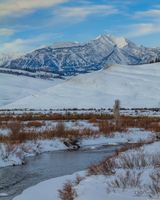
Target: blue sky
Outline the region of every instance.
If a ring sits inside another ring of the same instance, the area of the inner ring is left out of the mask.
[[[46,45],[50,45],[55,42],[68,41],[75,41],[84,42],[93,39],[101,34],[111,34],[117,36],[122,36],[126,37],[140,45],[151,46],[160,46],[160,0],[104,0],[0,0],[0,52],[8,52],[19,51],[26,52]]]

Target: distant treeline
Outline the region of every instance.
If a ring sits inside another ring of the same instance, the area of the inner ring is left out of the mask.
[[[35,72],[35,74],[33,73],[28,73],[27,71],[21,72],[23,71],[16,71],[12,70],[0,69],[0,73],[10,74],[19,76],[21,75],[34,78],[50,79],[57,78],[61,78],[62,80],[63,76],[62,78],[61,76],[49,73],[39,74]]]
[[[156,58],[155,60],[151,60],[150,63],[156,63],[160,62],[160,58]]]

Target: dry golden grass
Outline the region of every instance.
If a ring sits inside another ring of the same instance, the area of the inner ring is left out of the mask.
[[[84,137],[95,136],[99,134],[110,135],[117,131],[122,132],[126,132],[128,128],[142,128],[145,130],[153,131],[159,133],[160,133],[160,117],[141,117],[121,116],[121,121],[120,126],[117,127],[114,122],[114,119],[112,115],[104,114],[84,113],[80,114],[74,113],[69,113],[61,114],[57,113],[51,114],[36,114],[30,113],[28,114],[18,115],[12,114],[0,115],[0,127],[7,128],[11,129],[11,134],[7,136],[0,135],[0,142],[4,142],[19,143],[25,142],[26,140],[47,139],[51,139],[56,137],[61,138],[71,138]],[[94,131],[96,130],[86,128],[82,129],[66,129],[63,122],[66,121],[72,121],[76,122],[75,123],[79,120],[88,120],[88,122],[97,127],[98,125],[99,131]],[[34,130],[34,128],[40,127],[45,125],[45,120],[53,120],[58,122],[57,126],[51,129],[47,129],[40,133]],[[25,131],[25,127],[33,128],[33,131]]]
[[[118,131],[119,132],[125,132],[127,131],[127,127],[119,126],[119,127],[114,124],[113,121],[102,120],[98,122],[99,131],[104,134],[106,135],[110,135],[114,132]]]
[[[46,139],[61,138],[73,138],[71,139],[77,138],[93,136],[97,135],[97,131],[94,131],[86,128],[77,130],[78,129],[67,129],[64,124],[64,123],[60,121],[56,126],[50,129],[47,129],[41,132],[34,130],[29,131],[24,129],[25,125],[21,123],[18,121],[11,121],[13,122],[9,122],[6,127],[11,130],[11,134],[7,135],[0,135],[0,142],[9,143],[22,143],[28,140]],[[36,124],[32,122],[32,127]]]
[[[103,114],[85,113],[71,113],[67,112],[63,114],[59,113],[42,114],[28,113],[16,115],[17,114],[1,114],[0,117],[0,121],[11,121],[15,120],[20,121],[26,121],[43,120],[54,120],[58,121],[67,120],[89,120],[93,118],[100,119],[111,119],[114,117],[111,115],[107,114]]]
[[[42,121],[30,121],[25,125],[28,127],[40,127],[45,125],[44,121],[40,122]]]
[[[77,196],[77,194],[74,188],[73,187],[72,183],[69,182],[65,184],[62,190],[59,190],[59,196],[61,200],[74,200]]]

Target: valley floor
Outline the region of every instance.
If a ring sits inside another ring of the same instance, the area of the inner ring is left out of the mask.
[[[99,199],[104,200],[113,198],[113,200],[124,199],[138,200],[151,198],[152,199],[158,199],[160,190],[160,152],[159,147],[160,143],[158,140],[160,129],[159,116],[134,116],[121,115],[119,119],[119,126],[116,125],[114,115],[105,113],[85,112],[75,113],[77,112],[54,113],[50,112],[46,113],[9,113],[5,112],[0,114],[0,167],[4,167],[10,165],[20,165],[24,163],[27,156],[34,156],[44,152],[62,150],[68,150],[64,144],[64,140],[76,139],[82,149],[95,149],[102,146],[119,145],[119,148],[114,153],[99,164],[93,165],[83,172],[78,172],[72,175],[52,179],[41,183],[26,190],[20,195],[14,198],[14,200],[36,200],[67,200],[71,199],[78,200],[97,200]],[[0,193],[1,197],[8,194]]]

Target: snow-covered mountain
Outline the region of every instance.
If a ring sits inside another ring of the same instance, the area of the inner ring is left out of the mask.
[[[1,67],[5,67],[15,69],[23,69],[31,71],[38,70],[49,71],[63,75],[70,75],[78,73],[84,73],[100,69],[107,65],[114,64],[142,64],[149,63],[160,57],[160,49],[156,49],[148,48],[142,46],[138,46],[132,42],[122,37],[118,38],[108,35],[101,35],[94,40],[83,44],[75,42],[67,43],[69,42],[57,44],[39,49],[20,57],[21,58],[14,59],[1,65]]]
[[[11,61],[11,60],[19,58],[22,54],[23,53],[19,53],[15,52],[17,53],[0,53],[0,66],[4,66],[9,65],[9,64]]]
[[[35,109],[66,108],[112,108],[115,99],[120,99],[122,107],[149,107],[160,107],[160,87],[159,89],[160,81],[160,64],[158,63],[156,64],[152,64],[132,66],[126,65],[114,65],[92,73],[78,75],[73,77],[68,80],[62,80],[58,83],[54,82],[50,85],[41,91],[35,93],[24,98],[20,98],[16,101],[11,98],[13,103],[4,105],[2,108],[31,108]],[[31,88],[40,86],[34,86],[34,79],[29,79]],[[1,90],[1,86],[0,88],[0,94],[6,95]],[[22,90],[25,91],[23,88],[27,84],[22,84]],[[4,81],[2,83],[3,87],[5,86]],[[10,96],[14,94],[11,93]],[[1,77],[0,80],[1,83]]]

